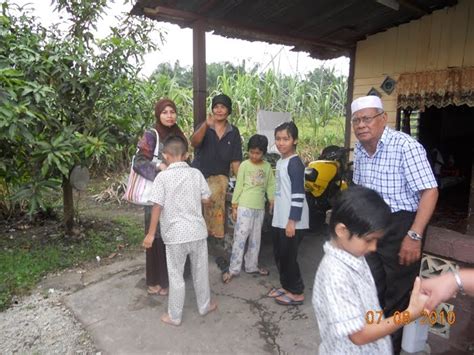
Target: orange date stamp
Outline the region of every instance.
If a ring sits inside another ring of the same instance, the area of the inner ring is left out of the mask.
[[[420,318],[420,324],[433,326],[436,324],[447,325],[453,325],[456,321],[456,315],[454,311],[448,311],[442,310],[438,312],[434,310],[430,312],[424,310]],[[413,320],[414,320],[411,316],[409,311],[404,311],[402,312],[396,311],[393,316],[393,320],[395,324],[400,325],[405,325],[409,324]],[[366,311],[365,320],[367,324],[378,324],[384,319],[382,310],[375,311],[371,310]]]

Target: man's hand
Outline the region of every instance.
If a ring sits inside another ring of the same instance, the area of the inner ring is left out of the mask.
[[[399,253],[399,261],[400,265],[404,265],[407,266],[417,261],[421,258],[421,241],[416,241],[411,239],[407,234],[402,241]]]
[[[151,248],[152,245],[154,240],[154,235],[150,234],[147,234],[144,239],[143,243],[142,244],[145,249]]]
[[[295,221],[290,219],[287,224],[286,228],[285,233],[288,238],[293,238],[295,235],[295,227],[296,223]]]

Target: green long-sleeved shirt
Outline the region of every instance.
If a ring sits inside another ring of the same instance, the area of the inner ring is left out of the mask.
[[[265,194],[269,201],[273,201],[275,190],[275,180],[273,171],[270,164],[265,161],[258,165],[254,164],[249,160],[245,160],[240,166],[238,172],[236,184],[233,195],[232,204],[254,209],[265,209]]]

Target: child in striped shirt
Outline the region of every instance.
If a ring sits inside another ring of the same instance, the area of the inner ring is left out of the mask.
[[[281,288],[272,288],[266,296],[273,298],[279,305],[301,305],[304,300],[304,285],[297,260],[298,247],[302,239],[301,230],[309,228],[308,206],[305,198],[304,183],[304,164],[296,153],[296,147],[298,139],[298,129],[293,122],[286,122],[275,128],[275,140],[276,146],[281,155],[276,167],[276,187],[272,225],[273,229],[273,247],[275,260],[280,276]]]

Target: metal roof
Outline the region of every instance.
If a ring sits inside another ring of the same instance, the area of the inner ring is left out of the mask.
[[[134,15],[143,15],[155,20],[173,23],[183,27],[193,27],[196,22],[201,22],[206,30],[225,37],[282,44],[292,46],[294,51],[306,51],[314,58],[327,59],[348,55],[357,42],[371,35],[424,16],[444,7],[456,5],[457,0],[138,0],[131,12]]]

